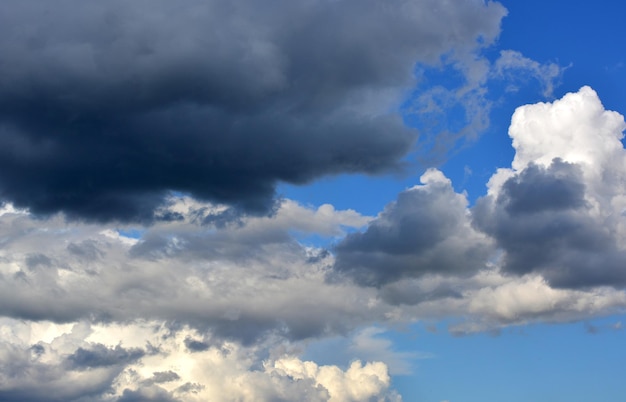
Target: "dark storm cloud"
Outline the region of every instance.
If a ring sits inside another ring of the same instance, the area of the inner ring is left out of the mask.
[[[349,234],[336,248],[335,274],[351,276],[358,284],[378,286],[407,277],[418,277],[428,273],[441,274],[469,275],[484,267],[490,248],[483,237],[471,229],[467,215],[467,200],[463,195],[455,193],[449,181],[438,171],[432,171],[421,178],[425,185],[413,188],[400,193],[396,202],[387,205],[378,218],[371,223],[365,232]]]
[[[390,2],[345,0],[339,1],[189,1],[175,4],[164,0],[99,2],[26,0],[0,2],[0,197],[41,215],[63,210],[69,217],[96,220],[152,220],[169,191],[190,193],[197,197],[227,203],[247,212],[266,212],[272,208],[276,182],[304,183],[322,175],[343,172],[375,173],[397,169],[399,159],[409,150],[416,137],[393,111],[403,90],[411,85],[414,62],[435,62],[440,55],[451,51],[466,52],[494,39],[505,11],[498,3],[423,0]]]
[[[603,285],[622,286],[626,283],[626,272],[624,268],[626,253],[619,249],[616,235],[593,213],[592,208],[585,200],[586,185],[579,165],[564,162],[557,158],[546,168],[532,164],[506,181],[497,197],[488,196],[478,201],[473,213],[475,226],[493,237],[505,252],[503,268],[506,272],[518,275],[534,272],[541,273],[554,287],[583,287]]]

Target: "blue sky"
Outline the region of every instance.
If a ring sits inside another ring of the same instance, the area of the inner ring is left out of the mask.
[[[623,46],[625,6],[617,2],[417,0],[381,2],[375,0],[232,2],[195,0],[176,6],[166,0],[93,2],[27,0],[0,3],[0,359],[0,401],[366,401],[621,401],[626,390],[622,377],[626,315],[626,155],[623,140],[626,84]]]

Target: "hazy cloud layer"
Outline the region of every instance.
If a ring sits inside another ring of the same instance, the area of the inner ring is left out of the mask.
[[[280,333],[287,338],[296,339],[346,331],[369,320],[372,315],[382,317],[385,310],[367,303],[375,296],[370,290],[353,287],[347,290],[344,284],[325,285],[325,275],[333,257],[325,250],[300,245],[289,233],[294,230],[321,235],[341,235],[344,226],[364,225],[369,220],[353,211],[336,211],[327,205],[313,211],[286,200],[273,217],[248,218],[242,223],[220,228],[202,223],[198,209],[210,214],[212,207],[183,197],[172,204],[172,211],[185,215],[185,220],[157,224],[144,231],[140,240],[122,236],[113,228],[83,224],[68,225],[61,217],[42,222],[25,213],[6,213],[2,216],[0,266],[0,310],[3,315],[30,320],[52,320],[56,322],[71,322],[84,319],[105,322],[145,319],[165,320],[174,324],[179,322],[212,331],[216,336],[249,344],[271,333]],[[201,351],[201,343],[189,341],[188,348]],[[46,264],[33,264],[42,260]]]
[[[270,212],[276,182],[302,183],[326,174],[345,172],[378,172],[394,170],[415,141],[417,133],[405,127],[397,109],[412,84],[415,63],[436,63],[443,54],[467,54],[492,42],[499,32],[500,21],[507,11],[498,3],[477,1],[450,1],[420,0],[383,3],[371,0],[313,1],[191,1],[174,5],[166,1],[111,1],[93,4],[74,0],[55,1],[4,1],[0,6],[0,53],[11,63],[0,63],[0,197],[35,213],[65,212],[68,217],[95,220],[151,220],[169,191],[187,192],[198,198],[227,203],[250,212]]]

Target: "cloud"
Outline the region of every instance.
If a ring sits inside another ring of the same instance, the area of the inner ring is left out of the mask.
[[[521,170],[531,162],[547,166],[557,157],[571,163],[581,163],[586,174],[598,174],[600,170],[611,169],[610,165],[623,163],[624,150],[621,141],[625,127],[624,117],[617,112],[605,110],[596,92],[588,86],[583,86],[579,91],[566,94],[562,98],[550,103],[540,103],[518,107],[512,117],[509,133],[516,153],[511,167],[516,170]],[[609,186],[615,182],[608,182]]]
[[[463,314],[481,289],[497,289],[509,282],[525,287],[518,279],[538,275],[552,287],[571,288],[591,296],[603,292],[598,286],[620,287],[624,282],[622,241],[625,231],[624,149],[620,142],[623,119],[618,113],[605,111],[592,89],[584,88],[553,103],[524,106],[514,114],[510,133],[517,152],[511,169],[501,169],[491,178],[487,196],[470,209],[465,194],[456,193],[441,172],[430,169],[422,178],[422,184],[404,191],[374,219],[327,205],[312,209],[289,200],[281,201],[272,217],[240,216],[238,221],[216,222],[206,218],[227,211],[228,206],[203,202],[181,195],[170,197],[160,213],[179,216],[177,220],[162,221],[148,227],[65,222],[61,214],[42,221],[7,204],[1,212],[0,303],[2,315],[27,320],[114,322],[148,318],[203,328],[216,337],[251,344],[273,333],[292,340],[347,333],[372,322],[401,321],[421,316],[436,317]],[[339,240],[334,252],[298,243],[299,234],[315,234]],[[189,351],[206,348],[204,337],[189,339]],[[596,310],[581,309],[567,303],[565,311],[596,314]],[[620,305],[618,296],[606,309]],[[537,316],[549,317],[550,310],[543,310]],[[119,233],[136,232],[137,239]],[[485,282],[485,271],[495,273]],[[367,225],[363,231],[344,234]]]
[[[397,201],[387,205],[378,217],[372,221],[365,231],[348,234],[336,248],[336,262],[334,268],[339,275],[346,275],[362,285],[380,286],[407,277],[417,277],[428,274],[441,274],[469,276],[486,266],[490,250],[489,240],[471,227],[467,207],[468,202],[465,195],[454,192],[450,182],[439,170],[429,170],[421,178],[423,185],[414,187],[399,194]]]
[[[1,327],[4,339],[0,343],[0,399],[8,401],[39,401],[43,402],[85,400],[98,400],[97,397],[108,392],[112,382],[125,369],[126,365],[142,357],[143,353],[137,349],[127,350],[119,346],[112,348],[99,344],[90,345],[84,340],[90,333],[89,327],[84,325],[76,325],[72,329],[56,336],[49,343],[37,338],[39,334],[35,334],[37,326],[30,326],[26,323],[3,319]],[[34,343],[30,345],[22,332],[26,332]]]
[[[67,361],[73,369],[81,369],[111,366],[117,364],[122,364],[138,360],[145,354],[141,349],[127,350],[118,345],[114,348],[108,348],[101,344],[95,344],[89,349],[85,349],[80,347],[73,353],[67,357]]]
[[[397,110],[406,90],[414,84],[413,69],[416,63],[433,63],[450,51],[466,53],[489,44],[497,37],[505,10],[498,2],[482,2],[419,0],[382,4],[372,0],[254,2],[192,1],[174,7],[167,1],[112,2],[89,4],[73,0],[59,1],[53,6],[42,0],[0,4],[0,52],[12,62],[0,67],[0,197],[40,215],[63,211],[67,217],[99,221],[147,221],[164,218],[155,213],[171,191],[186,193],[200,199],[224,203],[249,213],[271,212],[277,182],[304,183],[324,175],[348,172],[376,173],[396,170],[416,139],[416,132],[405,127]]]
[[[284,201],[273,217],[246,217],[241,223],[220,227],[204,223],[204,216],[219,208],[182,197],[172,202],[170,211],[182,214],[183,220],[159,223],[142,229],[140,239],[133,239],[120,235],[113,226],[64,222],[62,215],[42,222],[23,212],[5,213],[0,231],[3,249],[0,261],[0,311],[5,316],[29,320],[51,320],[59,323],[86,320],[97,322],[114,322],[141,319],[165,320],[173,325],[186,324],[209,331],[216,336],[249,344],[277,332],[288,339],[300,339],[328,333],[343,333],[368,320],[373,316],[383,317],[385,309],[374,305],[365,308],[375,296],[370,290],[325,282],[327,268],[333,258],[326,250],[302,245],[290,235],[291,231],[334,237],[353,225],[359,226],[370,219],[351,211],[340,211],[325,205],[316,209],[306,208],[291,201]],[[204,338],[192,338],[185,343],[191,351],[202,351],[207,347]]]
[[[380,336],[386,332],[383,328],[377,327],[368,327],[356,333],[352,339],[349,349],[355,356],[361,356],[371,361],[378,361],[383,362],[388,366],[390,374],[395,375],[409,375],[413,373],[414,361],[418,359],[422,359],[432,357],[431,355],[414,351],[410,352],[393,350],[393,342]]]
[[[556,102],[524,106],[517,109],[512,120],[510,131],[516,153],[511,169],[501,169],[489,182],[489,195],[478,201],[473,213],[475,226],[493,237],[504,252],[503,270],[513,274],[540,273],[554,286],[580,288],[600,285],[622,287],[626,284],[626,272],[623,267],[626,256],[624,247],[626,199],[625,173],[626,153],[620,140],[625,126],[623,117],[617,113],[604,110],[595,92],[590,87],[584,87],[578,92],[568,94]]]
[[[500,169],[490,180],[487,196],[470,208],[466,195],[455,192],[449,179],[435,169],[423,174],[420,185],[405,190],[375,218],[325,205],[315,208],[282,199],[271,216],[238,216],[234,219],[213,219],[231,208],[227,205],[204,202],[182,194],[171,195],[157,213],[178,218],[159,221],[149,226],[67,222],[62,214],[43,220],[5,203],[0,216],[0,311],[3,316],[29,321],[111,323],[153,320],[174,330],[185,325],[201,332],[180,341],[189,355],[206,352],[215,340],[234,342],[248,348],[268,338],[279,337],[289,343],[341,335],[372,325],[463,316],[469,320],[455,330],[469,332],[540,320],[560,322],[609,313],[624,306],[621,240],[626,232],[622,212],[626,207],[623,174],[622,120],[619,114],[605,111],[594,92],[585,88],[550,104],[529,105],[517,110],[510,130],[517,153],[511,169]],[[302,245],[297,238],[314,234],[338,243],[334,250]],[[531,292],[559,296],[537,307]],[[509,301],[500,298],[518,291],[531,296]],[[83,354],[100,350],[94,345],[78,346],[68,356],[83,347]],[[593,298],[607,300],[594,307]],[[170,370],[165,366],[146,375]],[[128,352],[130,345],[119,345]]]
[[[248,348],[232,343],[212,343],[206,350],[191,352],[185,348],[184,340],[199,334],[185,326],[173,332],[155,322],[129,323],[118,325],[101,325],[75,324],[72,329],[56,328],[50,323],[37,324],[14,320],[4,320],[1,327],[4,334],[27,331],[31,340],[44,351],[35,355],[25,338],[4,338],[0,343],[3,365],[0,377],[0,396],[1,400],[74,401],[219,401],[288,401],[292,400],[342,402],[371,400],[395,402],[401,399],[390,387],[390,379],[385,364],[375,362],[363,363],[355,361],[346,369],[328,365],[319,366],[313,362],[286,355],[263,361],[257,347]],[[99,359],[88,358],[89,365],[64,364],[90,349]],[[148,353],[139,353],[135,351],[153,349]],[[119,344],[130,344],[126,350]]]
[[[510,169],[499,169],[489,181],[488,194],[469,209],[464,195],[455,193],[449,180],[436,170],[430,170],[422,178],[423,185],[402,192],[363,232],[351,233],[336,246],[335,272],[349,277],[361,285],[383,287],[382,295],[391,303],[410,304],[435,298],[459,296],[459,292],[446,287],[424,287],[413,293],[402,280],[428,275],[468,276],[495,265],[505,273],[520,276],[539,272],[552,286],[574,288],[604,286],[622,287],[626,282],[626,272],[623,268],[626,252],[623,246],[626,234],[626,153],[621,142],[625,126],[623,116],[604,109],[595,92],[587,86],[578,91],[553,102],[522,106],[515,111],[509,131],[516,153]]]
[[[273,368],[273,372],[291,377],[297,380],[311,379],[330,392],[328,402],[355,402],[369,399],[375,397],[388,387],[390,380],[386,366],[382,363],[370,363],[364,364],[359,361],[354,361],[344,373],[336,366],[319,366],[311,362],[303,362],[298,359],[283,359],[276,362]],[[377,399],[391,402],[402,400],[397,394],[391,393],[386,397]]]
[[[553,288],[545,279],[537,275],[531,275],[506,281],[496,286],[486,286],[470,292],[468,311],[482,318],[469,325],[475,325],[479,327],[494,320],[504,323],[521,323],[537,321],[550,322],[564,322],[578,320],[586,316],[618,311],[624,308],[626,300],[626,294],[622,291],[609,288],[600,288],[590,291],[584,291]],[[457,327],[457,329],[470,327],[464,324]]]
[[[621,142],[625,125],[621,114],[605,110],[592,88],[584,87],[553,102],[522,106],[514,114],[509,132],[516,152],[511,168],[500,168],[489,181],[487,193],[470,208],[464,195],[454,192],[448,179],[436,170],[430,170],[422,179],[423,184],[404,191],[375,218],[364,231],[349,234],[335,248],[336,258],[331,278],[348,278],[361,287],[377,287],[377,294],[382,302],[399,308],[389,315],[412,316],[418,318],[469,317],[450,327],[452,332],[463,333],[488,330],[502,326],[536,321],[563,322],[620,311],[624,308],[626,275],[623,264],[626,259],[624,245],[626,222],[625,150]]]
[[[38,0],[0,5],[0,51],[13,62],[0,65],[0,197],[8,202],[0,204],[0,400],[41,401],[289,401],[398,401],[388,374],[408,372],[413,355],[395,351],[375,326],[447,318],[452,333],[461,334],[529,323],[583,320],[625,309],[626,161],[622,144],[624,117],[604,109],[595,92],[587,87],[553,102],[522,106],[514,114],[509,132],[517,154],[510,168],[499,169],[489,182],[486,195],[473,206],[438,169],[427,170],[420,184],[404,191],[375,218],[326,204],[316,208],[273,197],[277,182],[303,183],[326,174],[345,172],[378,173],[399,168],[417,133],[405,127],[397,110],[415,80],[414,65],[450,66],[462,75],[458,88],[433,88],[420,98],[424,118],[460,104],[466,113],[459,134],[469,136],[486,125],[490,103],[485,93],[489,80],[520,70],[538,79],[548,96],[562,69],[537,63],[513,51],[490,63],[479,52],[496,38],[505,9],[498,3],[424,0],[386,5],[373,1],[240,2],[190,1],[173,7],[165,1],[111,2],[94,5],[64,0],[51,5]],[[346,367],[309,361],[299,356],[307,343],[349,334],[355,361]],[[337,243],[333,250],[301,244],[298,239],[311,234]]]
[[[503,101],[505,95],[495,95],[501,91],[500,86],[504,85],[506,92],[513,92],[526,85],[528,80],[536,80],[540,85],[542,95],[547,98],[551,98],[555,87],[559,85],[560,79],[567,68],[551,62],[541,63],[526,57],[519,52],[511,50],[503,50],[494,60],[478,50],[471,52],[449,54],[441,58],[441,62],[434,66],[423,65],[419,67],[419,74],[422,78],[412,96],[402,108],[408,123],[422,131],[418,144],[417,156],[425,167],[441,165],[451,154],[465,146],[471,145],[489,126],[492,109]]]
[[[485,199],[477,205],[475,217],[478,225],[497,240],[499,246],[506,251],[503,267],[507,272],[518,274],[541,272],[553,285],[572,287],[602,285],[621,286],[626,283],[626,273],[623,269],[623,262],[626,257],[626,251],[621,248],[619,241],[602,219],[597,219],[590,204],[585,199],[585,189],[580,169],[575,165],[556,160],[546,169],[531,165],[505,182],[497,199],[491,204],[492,198]]]
[[[537,80],[540,84],[542,88],[544,97],[552,97],[555,86],[557,84],[566,68],[561,67],[554,63],[549,63],[543,64],[523,56],[520,52],[512,50],[502,50],[499,57],[495,62],[493,74],[502,78],[506,77],[510,79],[513,75],[519,80],[521,75],[525,77],[529,76]],[[510,91],[514,87],[509,87]]]
[[[171,370],[166,371],[154,372],[152,377],[148,381],[152,383],[163,383],[168,382],[175,381],[180,379],[180,376],[176,373]]]

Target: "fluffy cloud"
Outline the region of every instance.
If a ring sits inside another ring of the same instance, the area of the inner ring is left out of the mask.
[[[602,285],[622,287],[626,284],[624,233],[626,202],[626,153],[621,142],[625,126],[623,116],[605,110],[592,88],[584,87],[579,92],[569,94],[553,103],[544,103],[519,107],[512,118],[510,132],[516,153],[511,169],[502,169],[490,180],[488,196],[479,201],[474,210],[475,225],[492,236],[505,253],[502,269],[517,274],[540,273],[553,285],[563,287],[580,287]]]
[[[488,182],[488,194],[469,209],[464,194],[455,193],[448,180],[440,172],[431,170],[422,177],[423,185],[402,192],[364,231],[350,234],[336,247],[335,275],[351,278],[356,284],[379,287],[378,295],[384,302],[402,307],[404,313],[418,317],[463,315],[473,317],[467,322],[454,326],[454,331],[465,332],[536,320],[561,321],[580,319],[588,315],[604,314],[624,308],[626,278],[625,219],[626,203],[625,151],[621,141],[625,126],[623,117],[616,112],[606,111],[592,88],[585,87],[554,102],[519,107],[514,114],[509,132],[517,152],[511,168],[499,169]]]
[[[471,227],[467,206],[468,202],[465,196],[454,192],[450,182],[439,170],[429,170],[421,178],[423,185],[414,187],[399,194],[397,201],[390,204],[384,210],[368,227],[366,231],[349,234],[336,248],[337,260],[335,266],[335,270],[352,278],[359,284],[378,286],[406,277],[415,277],[431,273],[469,276],[485,267],[490,249],[488,239]]]
[[[12,62],[0,65],[0,197],[40,215],[63,211],[68,217],[95,220],[150,221],[170,190],[184,192],[202,199],[226,203],[249,212],[271,212],[276,182],[302,183],[323,175],[344,172],[379,172],[399,169],[399,160],[411,148],[417,133],[405,127],[397,110],[406,90],[414,84],[413,69],[416,63],[436,63],[440,56],[454,52],[465,54],[494,42],[506,11],[499,3],[457,0],[444,3],[434,0],[399,1],[384,5],[377,1],[277,1],[262,4],[252,1],[193,0],[174,6],[165,0],[90,4],[74,0],[62,0],[53,5],[41,0],[3,2],[0,6],[0,53]]]
[[[245,348],[233,343],[212,343],[201,351],[188,351],[184,341],[190,337],[197,337],[199,333],[184,327],[173,332],[157,322],[130,323],[123,325],[91,325],[84,323],[60,326],[44,322],[38,324],[4,319],[0,326],[3,336],[0,346],[0,399],[27,401],[125,401],[280,401],[301,400],[311,402],[354,402],[368,400],[395,402],[401,398],[390,388],[390,378],[384,363],[354,361],[346,370],[336,366],[323,366],[288,355],[262,360],[258,348]]]
[[[389,204],[364,232],[349,234],[336,248],[337,257],[335,271],[353,278],[358,284],[379,286],[403,279],[429,274],[467,276],[496,263],[503,272],[521,276],[531,273],[540,273],[552,286],[578,288],[604,285],[622,288],[626,283],[624,236],[626,203],[626,153],[621,142],[625,126],[623,116],[604,109],[595,91],[585,86],[578,93],[571,93],[552,103],[542,103],[520,107],[513,116],[510,131],[516,153],[511,168],[498,170],[490,180],[487,195],[469,210],[464,196],[453,191],[450,181],[439,172],[430,170],[421,178],[424,184],[402,192],[396,202]],[[449,288],[433,288],[431,293],[420,292],[412,296],[414,301],[454,294]],[[406,301],[398,287],[394,292],[386,292],[388,300]]]

